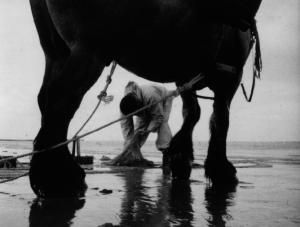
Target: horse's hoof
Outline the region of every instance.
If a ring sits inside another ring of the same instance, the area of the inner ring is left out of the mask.
[[[181,168],[174,170],[173,168],[172,171],[172,178],[176,180],[189,180],[191,173],[191,167],[183,167],[185,168]]]
[[[221,185],[230,184],[236,184],[238,183],[238,179],[236,175],[236,169],[232,164],[232,163],[227,160],[221,161],[216,161],[206,160],[205,163],[205,177],[209,179],[212,183],[214,185],[223,184]]]
[[[171,173],[170,160],[170,156],[165,152],[164,154],[163,152],[162,165],[161,167],[164,175],[170,175]]]
[[[170,166],[162,166],[162,169],[163,175],[170,175],[171,174],[171,170]]]
[[[37,155],[32,158],[30,165],[29,178],[30,176],[30,183],[33,190],[38,197],[48,198],[53,197],[79,197],[83,196],[87,188],[85,181],[85,173],[83,169],[76,163],[72,157],[68,152],[68,150],[63,148],[59,150]]]
[[[71,173],[72,172],[62,174],[61,172],[55,171],[51,175],[49,172],[45,172],[39,173],[40,178],[45,178],[45,180],[38,179],[37,174],[30,171],[30,176],[31,186],[37,197],[44,198],[63,198],[61,197],[68,198],[78,198],[84,196],[87,188],[87,185],[85,181],[85,174],[83,173],[81,174],[77,172],[77,174]]]
[[[173,179],[184,180],[188,180],[190,177],[192,169],[192,161],[186,157],[184,157],[180,154],[175,154],[177,155],[173,155],[170,160],[171,161],[170,165]]]
[[[78,179],[72,180],[64,178],[65,179],[57,179],[54,181],[49,181],[47,184],[38,182],[32,180],[32,176],[31,179],[31,186],[35,194],[40,198],[76,198],[83,197],[86,191],[87,187],[87,185],[84,179]]]

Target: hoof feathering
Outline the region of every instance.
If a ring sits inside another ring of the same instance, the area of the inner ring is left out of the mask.
[[[232,164],[232,163],[227,160],[222,162],[206,160],[205,163],[205,177],[209,179],[212,183],[213,184],[217,185],[218,184],[236,184],[238,183],[238,179],[236,175],[236,169]]]

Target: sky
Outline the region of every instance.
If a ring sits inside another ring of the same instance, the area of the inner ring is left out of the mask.
[[[299,141],[300,137],[300,46],[299,42],[300,28],[300,0],[263,0],[261,7],[256,17],[260,36],[263,61],[263,71],[260,79],[256,84],[254,96],[251,103],[246,103],[240,88],[236,94],[231,105],[230,126],[228,137],[228,141]],[[37,103],[37,95],[42,82],[44,69],[44,57],[33,21],[28,1],[22,0],[0,0],[0,139],[33,139],[39,130],[40,122],[40,114]],[[122,96],[124,87],[130,79],[140,84],[146,84],[152,82],[137,77],[124,69],[118,66],[113,77],[113,82],[107,92],[115,97],[114,101],[107,105],[102,105],[96,115],[86,127],[84,133],[119,118],[118,104]],[[69,137],[71,137],[89,115],[97,101],[97,96],[104,86],[109,69],[107,67],[98,81],[89,91],[86,95],[70,126]],[[201,118],[194,131],[194,141],[207,141],[209,137],[209,118],[212,111],[212,102],[207,100],[199,100],[202,112]],[[90,136],[85,140],[122,140],[122,138],[119,123]],[[174,101],[169,123],[173,133],[179,130],[182,121],[181,112],[182,101],[178,98]],[[251,87],[252,74],[251,67],[252,60],[250,56],[244,70],[243,80],[249,91]],[[207,88],[197,93],[203,95],[213,95]],[[163,84],[167,89],[175,89],[174,84]],[[152,134],[149,140],[153,140],[157,137]]]

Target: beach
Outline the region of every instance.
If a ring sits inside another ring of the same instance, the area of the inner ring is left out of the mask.
[[[98,174],[87,174],[86,180],[88,187],[85,197],[77,199],[59,199],[45,200],[37,199],[30,187],[28,177],[24,177],[17,180],[0,185],[0,226],[18,227],[71,226],[79,227],[118,226],[256,226],[300,226],[300,144],[296,142],[292,143],[230,143],[228,151],[229,158],[237,168],[240,183],[236,187],[226,188],[213,188],[204,177],[204,168],[194,168],[189,182],[174,182],[168,177],[163,175],[160,168],[111,168],[103,166],[99,160],[103,155],[113,157],[121,151],[122,142],[83,142],[83,154],[93,155],[95,159],[95,169]],[[31,150],[31,142],[1,141],[0,146],[2,151],[6,149],[6,153],[10,152],[19,154]],[[154,144],[150,142],[145,145],[143,152],[144,156],[159,165],[161,160],[161,154],[155,150]],[[202,166],[206,153],[206,144],[195,143],[195,162]],[[26,157],[22,161],[27,162]]]

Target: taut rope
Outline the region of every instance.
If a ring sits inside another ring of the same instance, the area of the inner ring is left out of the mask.
[[[0,184],[5,183],[16,180],[17,179],[21,178],[25,176],[29,175],[29,172],[27,172],[25,173],[15,177],[13,177],[0,181]]]
[[[52,146],[38,151],[34,151],[20,155],[0,160],[0,164],[11,160],[36,154],[41,153],[58,148],[85,137],[103,129],[118,122],[133,116],[134,115],[143,111],[148,108],[166,100],[167,99],[171,97],[176,97],[181,93],[188,90],[192,89],[194,85],[204,79],[204,75],[203,74],[199,74],[190,81],[184,84],[183,86],[179,87],[168,95],[154,103],[149,104],[125,116],[119,118],[115,120],[101,126],[95,129],[85,133],[81,135],[74,136],[74,137],[70,139]],[[2,181],[0,183],[4,183],[27,175],[29,174],[24,174],[17,177]]]

